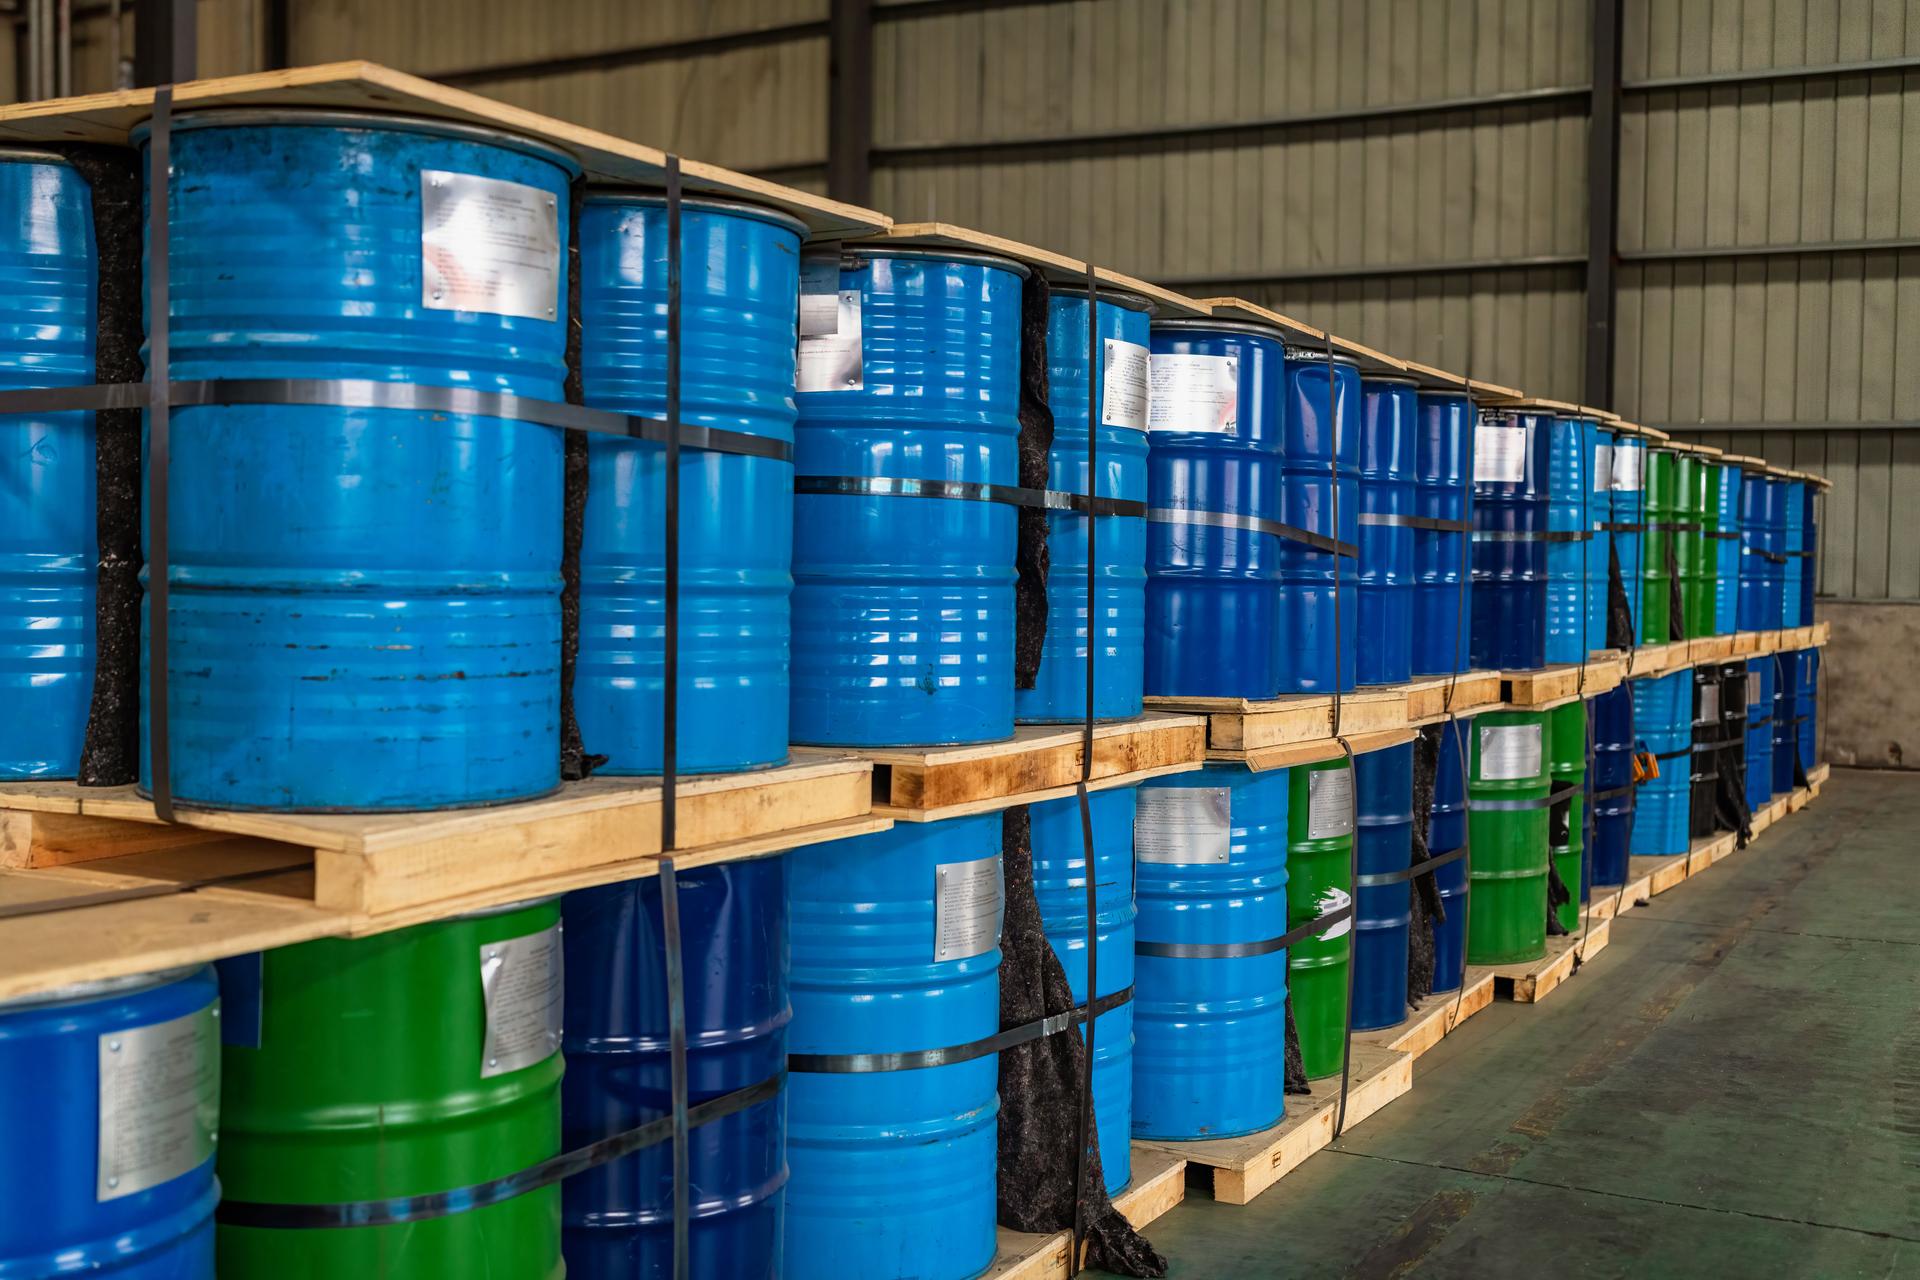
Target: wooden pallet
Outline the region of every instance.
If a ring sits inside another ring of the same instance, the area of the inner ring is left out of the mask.
[[[1610,936],[1611,920],[1591,920],[1581,934],[1548,937],[1546,954],[1542,959],[1518,964],[1470,967],[1469,973],[1490,973],[1495,979],[1495,995],[1521,1003],[1539,1002],[1570,978],[1579,966],[1591,959],[1607,946]]]
[[[1132,1179],[1128,1187],[1112,1199],[1116,1207],[1136,1229],[1143,1229],[1185,1199],[1187,1161],[1178,1155],[1141,1143],[1134,1143],[1131,1152]],[[996,1256],[982,1280],[1068,1280],[1074,1269],[1070,1267],[1071,1231],[1047,1234],[1018,1232],[1003,1227],[999,1229]]]
[[[1056,283],[1084,285],[1087,262],[1027,243],[945,222],[896,223],[881,236],[854,242],[873,248],[923,248],[952,249],[1003,256],[1025,264]],[[1207,305],[1189,297],[1105,267],[1095,267],[1095,277],[1102,285],[1146,298],[1154,304],[1156,317],[1205,316],[1210,312]]]
[[[1648,881],[1648,892],[1652,897],[1665,893],[1685,880],[1690,873],[1691,852],[1673,855],[1647,856],[1633,856],[1629,858],[1630,869],[1629,874],[1635,877],[1645,876]]]
[[[1689,878],[1710,868],[1717,862],[1734,852],[1737,837],[1735,833],[1727,832],[1696,839],[1692,842],[1688,862],[1688,874]]]
[[[1424,677],[1406,684],[1409,723],[1418,726],[1444,721],[1448,715],[1468,716],[1499,707],[1502,697],[1502,674],[1496,671],[1468,671],[1455,676]]]
[[[1546,709],[1579,699],[1596,696],[1617,687],[1624,677],[1624,662],[1618,658],[1599,660],[1590,658],[1587,664],[1559,664],[1531,670],[1501,672],[1502,702],[1510,709]]]
[[[1737,657],[1757,656],[1760,637],[1758,632],[1738,631],[1732,636],[1731,655]]]
[[[1624,885],[1614,887],[1596,886],[1584,911],[1587,918],[1594,922],[1615,918],[1650,901],[1652,896],[1651,879],[1648,873],[1630,870]]]
[[[1187,1160],[1190,1175],[1210,1176],[1213,1199],[1224,1203],[1245,1205],[1332,1141],[1339,1082],[1338,1076],[1313,1082],[1310,1096],[1288,1095],[1286,1117],[1273,1128],[1240,1137],[1180,1142],[1136,1141],[1135,1148],[1154,1147]],[[1356,1038],[1353,1046],[1345,1123],[1350,1128],[1411,1089],[1413,1054],[1366,1044]]]
[[[1358,756],[1404,744],[1413,740],[1418,732],[1410,727],[1389,731],[1345,737],[1345,749],[1339,739],[1325,738],[1247,753],[1209,752],[1211,761],[1239,763],[1254,771],[1263,771],[1335,759],[1348,751]]]
[[[1405,1052],[1416,1060],[1471,1017],[1491,1005],[1494,992],[1494,975],[1488,972],[1466,974],[1462,989],[1431,995],[1399,1026],[1355,1034],[1355,1045],[1363,1043],[1380,1050]]]
[[[1216,697],[1149,697],[1146,705],[1157,710],[1199,714],[1207,717],[1207,740],[1210,753],[1228,753],[1215,758],[1238,758],[1244,754],[1329,739],[1334,731],[1333,698],[1329,695],[1302,694],[1262,700]],[[1339,732],[1350,737],[1408,728],[1408,692],[1405,684],[1365,688],[1341,696]]]
[[[1690,665],[1688,658],[1688,641],[1681,640],[1663,644],[1643,645],[1629,652],[1626,657],[1627,665],[1625,674],[1629,679],[1663,675]]]

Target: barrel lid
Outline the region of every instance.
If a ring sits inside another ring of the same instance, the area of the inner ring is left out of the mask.
[[[577,178],[582,172],[580,165],[563,151],[540,141],[511,132],[490,127],[410,115],[355,110],[266,107],[222,107],[183,111],[171,117],[170,130],[175,133],[208,128],[232,128],[283,125],[406,132],[482,143],[514,150],[551,163]],[[129,141],[138,146],[151,134],[151,120],[142,122],[130,132]]]
[[[1421,385],[1418,379],[1405,376],[1386,374],[1364,373],[1363,378],[1363,386],[1367,384],[1384,384],[1417,388]]]
[[[1194,317],[1177,317],[1165,319],[1156,319],[1152,326],[1155,331],[1168,330],[1233,333],[1248,336],[1256,336],[1284,344],[1287,336],[1284,331],[1274,326],[1251,321]]]
[[[894,247],[863,241],[860,245],[844,248],[842,255],[843,265],[859,265],[871,259],[920,259],[941,262],[958,262],[985,266],[1011,272],[1025,280],[1032,274],[1029,266],[1013,258],[974,250],[912,247]]]
[[[1329,351],[1325,348],[1318,348],[1289,344],[1285,351],[1286,359],[1295,361],[1325,363],[1329,358]],[[1357,358],[1336,350],[1331,352],[1331,359],[1333,363],[1358,369],[1360,366]]]
[[[56,152],[42,149],[6,147],[0,145],[0,162],[46,164],[73,167],[69,158]]]
[[[1096,291],[1096,300],[1152,316],[1157,311],[1157,304],[1146,296],[1100,284]],[[1084,283],[1074,284],[1056,281],[1051,284],[1051,293],[1084,298],[1087,292]]]
[[[512,901],[466,912],[448,918],[454,920],[480,920],[508,914],[559,900],[561,895],[543,895]]]
[[[745,201],[702,195],[683,195],[682,207],[733,214],[759,220],[793,231],[804,240],[809,231],[801,220],[783,211]],[[593,204],[630,204],[665,207],[667,195],[662,191],[639,188],[591,187],[585,194],[583,202]]]
[[[112,995],[131,994],[169,984],[191,975],[204,966],[189,965],[146,973],[72,983],[0,1002],[0,1014],[23,1011],[29,1009],[82,1002]]]

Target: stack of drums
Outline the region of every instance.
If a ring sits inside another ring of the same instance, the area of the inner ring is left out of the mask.
[[[1642,581],[1646,546],[1646,506],[1644,488],[1647,452],[1645,439],[1620,432],[1615,438],[1612,463],[1611,514],[1614,549],[1632,623],[1631,640],[1635,643],[1658,643],[1665,637],[1648,636],[1644,625]]]
[[[1805,560],[1801,577],[1801,593],[1799,625],[1809,626],[1814,623],[1814,605],[1816,582],[1816,563],[1819,549],[1816,512],[1816,503],[1819,490],[1817,485],[1809,483],[1805,486],[1802,518],[1803,528],[1802,547]]]
[[[1158,513],[1185,511],[1226,518],[1219,523],[1155,521],[1149,524],[1145,690],[1148,694],[1272,698],[1285,690],[1280,666],[1282,538],[1241,524],[1282,519],[1282,426],[1287,391],[1284,339],[1277,329],[1239,322],[1170,320],[1152,326],[1152,364],[1156,386],[1149,412],[1149,506]]]
[[[1549,851],[1555,873],[1569,899],[1556,908],[1557,923],[1567,934],[1578,930],[1581,910],[1592,880],[1586,856],[1588,727],[1586,703],[1576,700],[1547,712],[1547,732],[1550,754],[1550,776],[1555,799],[1549,810]]]
[[[1738,798],[1744,795],[1744,770],[1742,766],[1745,752],[1748,696],[1746,662],[1739,661],[1719,664],[1717,668],[1719,679],[1720,725],[1715,757],[1720,778],[1720,792]],[[1714,829],[1737,829],[1724,820],[1716,807]]]
[[[1353,1029],[1360,1032],[1397,1025],[1407,1017],[1409,934],[1412,902],[1405,873],[1411,865],[1414,744],[1410,742],[1356,756],[1354,766],[1357,795],[1357,878],[1355,892]]]
[[[1531,710],[1482,713],[1473,723],[1470,786],[1471,893],[1473,901],[1467,951],[1469,964],[1501,964],[1529,961],[1544,956],[1548,897],[1550,777],[1546,743],[1548,714]]]
[[[1652,755],[1659,773],[1641,783],[1635,799],[1630,848],[1634,856],[1662,856],[1684,853],[1689,850],[1690,782],[1689,761],[1692,755],[1693,674],[1685,669],[1659,677],[1632,679],[1633,723],[1641,749]]]
[[[1473,731],[1473,721],[1464,719],[1437,726],[1438,752],[1427,844],[1432,857],[1438,858],[1464,847],[1469,837],[1467,743]],[[1435,971],[1432,988],[1435,993],[1459,990],[1466,961],[1466,917],[1468,913],[1468,873],[1465,859],[1457,859],[1431,872],[1445,918],[1434,923]]]
[[[1675,531],[1675,559],[1680,578],[1684,636],[1689,639],[1713,635],[1715,622],[1716,538],[1718,519],[1718,468],[1709,455],[1693,451],[1676,452],[1675,477],[1679,517]]]
[[[1805,513],[1807,486],[1802,480],[1781,479],[1777,481],[1783,501],[1780,525],[1781,541],[1779,548],[1785,562],[1780,566],[1782,582],[1780,628],[1792,629],[1802,625],[1802,585],[1806,572],[1806,561],[1802,553],[1805,549]]]
[[[1777,795],[1789,792],[1794,788],[1795,763],[1798,749],[1798,709],[1800,704],[1799,679],[1801,669],[1796,652],[1788,651],[1773,655],[1775,671],[1773,722],[1773,752],[1771,772],[1772,792]]]
[[[1615,437],[1613,432],[1593,422],[1581,424],[1586,446],[1589,498],[1587,508],[1586,598],[1587,612],[1586,632],[1583,643],[1586,653],[1609,649],[1608,626],[1610,567],[1613,550],[1611,503],[1611,476]]]
[[[1354,769],[1342,758],[1292,768],[1288,840],[1289,928],[1294,928],[1351,904],[1355,802]],[[1289,976],[1294,1018],[1306,1075],[1315,1079],[1340,1072],[1344,1054],[1352,936],[1351,921],[1340,921],[1321,934],[1295,943],[1290,951]]]
[[[1772,656],[1751,659],[1746,665],[1745,795],[1750,809],[1757,810],[1770,802],[1772,795],[1773,717],[1775,713],[1775,662]]]
[[[1781,615],[1781,568],[1779,560],[1784,538],[1781,522],[1779,482],[1755,469],[1742,478],[1740,513],[1741,555],[1738,616],[1741,631],[1761,631],[1778,629]]]
[[[1796,662],[1796,729],[1800,763],[1803,770],[1811,770],[1817,762],[1816,746],[1817,738],[1817,692],[1820,651],[1814,647],[1799,651]]]
[[[1288,526],[1354,546],[1359,540],[1359,479],[1361,380],[1356,363],[1347,357],[1288,347],[1285,356],[1287,391],[1284,413],[1282,519]],[[1357,566],[1354,559],[1287,538],[1281,543],[1280,670],[1284,687],[1295,692],[1349,691],[1355,686],[1359,613]]]
[[[1415,639],[1414,612],[1415,531],[1408,521],[1415,515],[1418,418],[1418,394],[1414,384],[1401,379],[1369,378],[1363,382],[1363,410],[1359,435],[1358,598],[1356,678],[1358,685],[1402,683],[1410,678]]]
[[[1047,623],[1034,687],[1015,692],[1015,717],[1022,723],[1078,722],[1085,718],[1088,618],[1096,619],[1097,646],[1093,716],[1098,719],[1127,718],[1141,713],[1145,640],[1146,526],[1142,518],[1047,512]],[[1098,495],[1144,502],[1148,492],[1148,449],[1145,416],[1150,304],[1132,295],[1101,292],[1095,304],[1095,324],[1106,364],[1096,394]],[[1049,297],[1049,403],[1053,417],[1053,439],[1048,464],[1049,489],[1087,494],[1088,298],[1056,286]],[[1090,524],[1097,582],[1094,608],[1087,607],[1087,576]]]
[[[1541,424],[1548,437],[1549,481],[1547,520],[1544,660],[1548,663],[1569,664],[1581,662],[1589,651],[1586,634],[1588,617],[1587,586],[1591,555],[1589,453],[1584,424],[1573,417],[1542,418]]]
[[[1516,670],[1540,668],[1545,662],[1548,465],[1548,427],[1551,420],[1538,415],[1504,411],[1483,411],[1475,431],[1473,514],[1474,525],[1471,657],[1475,669]]]
[[[1471,567],[1467,532],[1418,528],[1414,532],[1414,583],[1411,667],[1415,676],[1449,674],[1469,669]],[[1418,396],[1416,456],[1416,515],[1422,519],[1470,525],[1472,520],[1472,457],[1474,408],[1467,394],[1450,391],[1421,391]]]
[[[1284,1115],[1284,1073],[1276,1067],[1285,1055],[1288,954],[1269,945],[1288,930],[1288,842],[1290,783],[1287,770],[1255,772],[1238,765],[1210,765],[1139,787],[1135,839],[1139,907],[1135,1007],[1138,1036],[1134,1065],[1134,1135],[1145,1138],[1192,1139],[1233,1136],[1268,1129]]]
[[[1722,733],[1720,669],[1715,665],[1704,664],[1692,669],[1692,750],[1690,766],[1689,837],[1696,838],[1711,835],[1714,829],[1715,798],[1718,786],[1719,747]]]
[[[1671,605],[1675,548],[1672,539],[1683,517],[1678,495],[1677,454],[1668,448],[1649,448],[1646,458],[1645,520],[1646,528],[1642,552],[1640,643],[1645,644],[1664,644],[1675,638]]]
[[[1597,885],[1621,885],[1627,881],[1635,805],[1635,788],[1633,776],[1634,730],[1634,697],[1629,681],[1588,701],[1594,745],[1590,798],[1592,814],[1592,882]]]
[[[1712,536],[1714,547],[1714,634],[1731,635],[1739,629],[1738,620],[1740,553],[1740,508],[1742,485],[1742,470],[1737,464],[1720,462],[1714,464],[1718,484]]]

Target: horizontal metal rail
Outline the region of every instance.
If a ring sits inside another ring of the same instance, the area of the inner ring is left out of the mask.
[[[1353,264],[1266,269],[1184,276],[1154,276],[1155,283],[1191,292],[1195,288],[1274,284],[1345,279],[1367,279],[1574,267],[1584,265],[1586,258],[1578,254],[1547,254],[1521,257],[1400,263]]]
[[[1920,249],[1920,237],[1895,237],[1889,238],[1807,242],[1761,245],[1727,246],[1699,246],[1619,251],[1618,257],[1623,262],[1683,261],[1713,258],[1762,257],[1836,254],[1854,252],[1882,252]]]

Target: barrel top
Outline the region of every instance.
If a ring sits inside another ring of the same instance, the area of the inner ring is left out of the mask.
[[[1618,434],[1642,438],[1650,443],[1663,443],[1671,439],[1667,432],[1622,420],[1616,420],[1612,425],[1612,429]]]
[[[1049,281],[1065,284],[1084,284],[1089,264],[1084,261],[1019,241],[943,222],[919,222],[893,225],[877,235],[861,237],[850,248],[874,251],[902,248],[983,253],[1013,260],[1043,274]],[[1192,298],[1111,269],[1096,266],[1093,271],[1097,284],[1148,299],[1160,315],[1207,315],[1207,308]]]
[[[1409,371],[1405,362],[1357,342],[1328,332],[1290,316],[1238,297],[1213,297],[1201,300],[1212,316],[1219,319],[1247,321],[1279,329],[1290,343],[1298,346],[1325,345],[1330,339],[1337,356],[1342,356],[1366,373],[1405,374]]]
[[[1402,360],[1404,367],[1428,389],[1468,392],[1477,402],[1485,402],[1491,399],[1523,399],[1525,394],[1518,389],[1481,379],[1464,376],[1413,360]]]
[[[1509,408],[1527,412],[1543,412],[1563,417],[1588,419],[1609,424],[1619,422],[1619,416],[1609,411],[1564,401],[1515,393],[1510,396],[1500,395],[1482,401],[1491,407]]]

